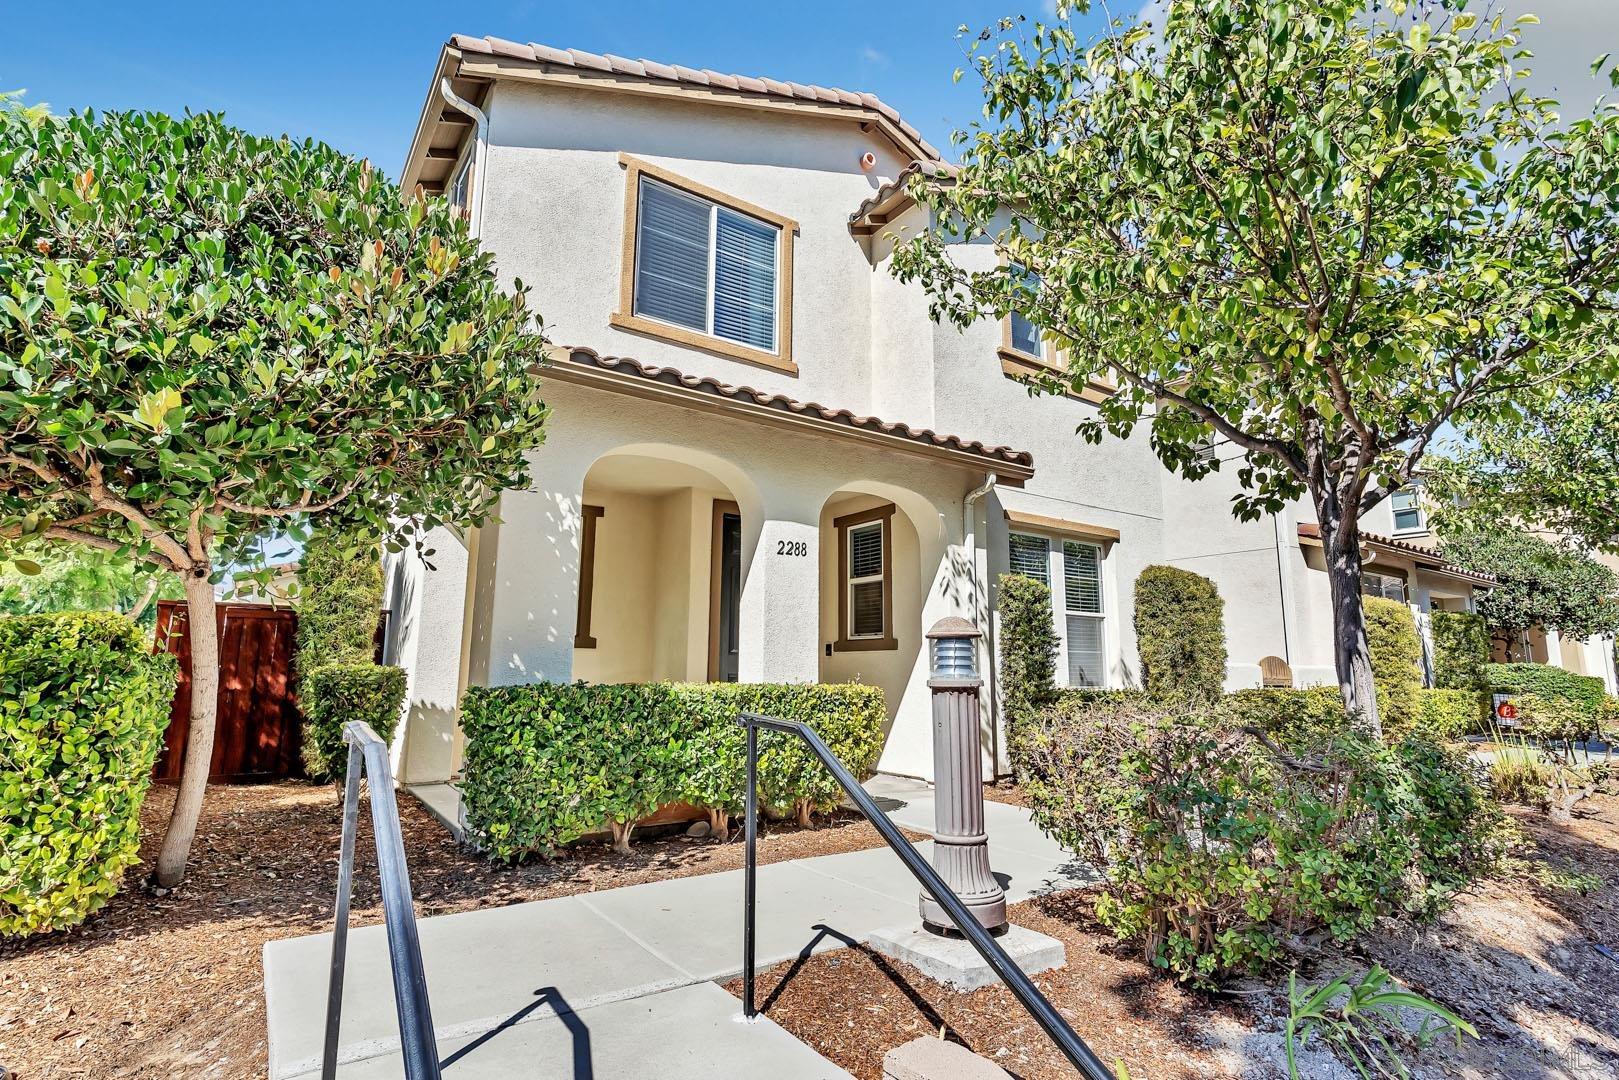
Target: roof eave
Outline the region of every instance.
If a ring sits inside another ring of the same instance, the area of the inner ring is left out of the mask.
[[[1019,488],[1035,474],[1031,456],[1015,451],[1022,460],[1013,460],[998,454],[972,449],[970,445],[948,446],[949,438],[925,438],[853,423],[841,423],[815,414],[816,407],[797,402],[774,407],[736,394],[752,394],[748,388],[732,388],[735,394],[712,391],[601,366],[615,360],[598,356],[593,350],[558,348],[548,362],[535,366],[533,373],[538,377],[725,415],[770,426],[808,432],[825,437],[843,438],[960,467],[976,474],[995,473],[1000,485]]]
[[[906,158],[938,159],[938,151],[929,144],[912,136],[882,112],[864,105],[780,97],[737,90],[578,68],[546,61],[491,54],[461,55],[458,50],[460,72],[467,77],[564,85],[577,88],[665,97],[678,96],[721,106],[827,117],[857,122],[864,130],[880,133]]]

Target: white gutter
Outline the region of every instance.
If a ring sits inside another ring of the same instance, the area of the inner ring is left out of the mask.
[[[991,780],[1000,776],[1000,721],[994,710],[998,694],[998,683],[993,636],[993,616],[989,609],[987,590],[981,592],[978,568],[979,553],[973,509],[976,502],[995,489],[998,476],[992,472],[985,474],[985,482],[964,496],[962,515],[962,536],[964,545],[971,537],[973,548],[968,564],[969,582],[974,600],[974,623],[978,616],[978,597],[983,596],[983,613],[984,623],[981,628],[981,639],[985,644],[986,670],[984,674],[984,684],[990,691],[988,697],[991,713]]]
[[[448,105],[471,118],[475,122],[476,128],[473,168],[473,205],[470,209],[470,232],[475,238],[480,236],[485,185],[484,176],[487,157],[488,135],[488,121],[485,113],[455,93],[450,78],[444,75],[439,83],[440,94]]]

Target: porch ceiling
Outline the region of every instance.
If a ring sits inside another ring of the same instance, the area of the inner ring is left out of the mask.
[[[851,412],[684,373],[674,368],[647,365],[625,357],[605,357],[588,348],[566,348],[555,351],[549,362],[536,368],[537,376],[675,404],[683,407],[726,414],[762,424],[800,429],[831,437],[852,439],[940,461],[976,472],[994,472],[1003,485],[1018,487],[1034,475],[1033,456],[1027,452],[983,443]]]

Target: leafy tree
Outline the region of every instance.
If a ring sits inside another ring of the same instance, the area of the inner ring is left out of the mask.
[[[1499,415],[1583,379],[1598,383],[1619,368],[1614,293],[1619,284],[1619,113],[1612,105],[1560,127],[1554,102],[1533,97],[1516,81],[1524,65],[1518,29],[1497,18],[1394,0],[1170,0],[1160,37],[1141,24],[1085,45],[1066,23],[1025,31],[1021,20],[1006,20],[971,45],[971,68],[982,81],[985,119],[955,137],[962,165],[952,178],[916,177],[911,190],[931,212],[930,227],[900,246],[895,272],[928,288],[935,313],[961,324],[1020,311],[1066,356],[1067,372],[1041,384],[1056,391],[1111,374],[1120,387],[1079,430],[1090,441],[1150,423],[1154,448],[1165,465],[1197,480],[1222,463],[1197,451],[1213,438],[1242,451],[1235,514],[1252,519],[1307,495],[1321,524],[1333,600],[1336,668],[1348,708],[1379,731],[1361,592],[1361,517],[1409,479],[1446,423]]]
[[[1578,539],[1595,548],[1619,552],[1619,391],[1609,384],[1559,396],[1532,413],[1494,417],[1467,426],[1467,441],[1452,454],[1435,461],[1427,481],[1437,500],[1436,523],[1442,528],[1488,528],[1506,522],[1528,522]]]
[[[419,196],[407,199],[368,166],[321,144],[250,136],[215,115],[83,114],[36,120],[0,111],[0,533],[29,540],[77,543],[178,574],[189,608],[194,679],[185,771],[154,875],[166,887],[182,878],[202,801],[214,735],[218,658],[213,581],[234,557],[271,530],[295,531],[314,514],[366,522],[400,550],[436,526],[485,520],[501,490],[529,482],[525,451],[539,442],[546,412],[529,373],[544,347],[519,282],[514,296],[498,286],[491,261],[450,208]]]
[[[15,615],[73,611],[118,611],[149,627],[155,622],[154,599],[179,599],[182,590],[173,576],[156,571],[150,565],[91,548],[60,545],[34,545],[40,550],[14,551],[10,545],[0,544],[0,614]]]
[[[1515,649],[1526,631],[1538,626],[1575,639],[1619,633],[1619,574],[1568,543],[1552,541],[1511,527],[1461,533],[1445,538],[1442,551],[1446,560],[1475,571],[1493,574],[1499,583],[1481,595],[1476,608],[1489,625],[1492,635],[1510,650]]]

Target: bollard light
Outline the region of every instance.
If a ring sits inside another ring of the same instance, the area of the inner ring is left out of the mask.
[[[982,683],[976,668],[976,643],[981,634],[968,620],[953,616],[940,620],[928,633],[932,657],[931,675],[936,819],[934,867],[984,928],[997,932],[1007,927],[1005,892],[990,871],[982,787],[982,743],[979,700]],[[940,905],[924,890],[919,900],[924,926],[939,932],[953,932],[955,927]]]
[[[945,628],[945,633],[955,631],[955,627],[944,628],[951,620],[947,619],[936,625],[930,635],[933,656],[932,675],[934,679],[976,679],[976,640],[979,635],[966,620],[956,618],[970,633],[959,636],[933,636]]]

